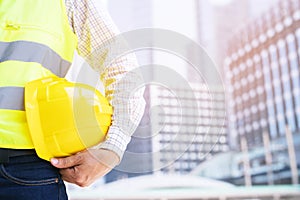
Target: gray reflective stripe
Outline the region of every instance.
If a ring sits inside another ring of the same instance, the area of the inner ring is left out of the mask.
[[[55,52],[51,49],[45,45],[40,44],[32,42],[24,41],[17,41],[13,42],[0,42],[0,62],[12,60],[28,62],[33,62],[40,63],[44,67],[50,70],[51,72],[60,77],[64,77],[66,74],[71,64],[71,63],[63,59]]]
[[[0,109],[20,110],[25,110],[24,107],[24,88],[22,87],[0,87]]]

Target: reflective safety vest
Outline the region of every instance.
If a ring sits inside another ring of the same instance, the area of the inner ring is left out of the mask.
[[[75,50],[77,46],[77,39],[69,24],[65,6],[64,0],[0,0],[0,148],[30,149],[34,147],[29,133],[24,107],[24,85],[28,82],[47,76],[55,76],[64,77],[71,64]]]

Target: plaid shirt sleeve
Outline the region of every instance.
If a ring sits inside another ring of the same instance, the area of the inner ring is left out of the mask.
[[[100,72],[100,78],[105,87],[105,95],[114,109],[113,120],[108,132],[108,139],[94,148],[103,148],[114,151],[121,159],[131,138],[131,136],[137,127],[143,114],[145,103],[143,97],[144,88],[137,89],[135,88],[137,83],[142,81],[141,77],[138,73],[134,73],[137,63],[136,58],[134,54],[129,54],[115,58],[111,61],[107,62],[107,52],[99,50],[106,42],[116,37],[119,33],[108,14],[102,7],[100,11],[97,9],[93,0],[66,0],[66,6],[69,19],[69,23],[78,38],[78,52],[91,66],[91,67]]]

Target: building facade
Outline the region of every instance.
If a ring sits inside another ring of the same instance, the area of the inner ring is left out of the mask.
[[[229,98],[228,105],[230,135],[235,139],[237,149],[249,153],[259,147],[265,147],[264,152],[270,151],[270,153],[266,153],[258,160],[248,160],[249,177],[255,178],[255,168],[269,165],[273,166],[269,174],[276,174],[269,183],[288,183],[298,179],[297,165],[299,166],[300,161],[299,154],[300,114],[300,42],[300,0],[287,0],[281,2],[263,15],[239,30],[237,34],[233,36],[231,41],[228,45],[228,55],[225,61],[225,66],[224,70],[227,74],[227,82]],[[286,163],[285,167],[277,169],[275,163]],[[262,178],[261,182],[256,183],[268,183],[268,180]],[[280,144],[285,144],[279,152]],[[295,157],[296,161],[291,160]],[[283,177],[278,179],[274,177]]]
[[[210,158],[217,153],[229,151],[226,131],[225,116],[225,108],[224,89],[221,87],[209,88],[205,85],[200,83],[194,84],[189,88],[180,87],[174,88],[165,88],[158,86],[152,86],[151,91],[153,102],[159,103],[159,105],[151,105],[160,107],[156,112],[152,113],[151,118],[156,119],[152,124],[152,133],[156,133],[153,139],[153,150],[158,155],[153,157],[153,167],[157,171],[154,173],[172,173],[185,174],[191,171],[202,162]]]

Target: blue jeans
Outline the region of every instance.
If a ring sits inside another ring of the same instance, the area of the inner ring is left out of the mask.
[[[15,157],[10,158],[9,163],[4,164],[0,164],[0,199],[15,200],[66,200],[68,199],[65,186],[61,178],[57,169],[53,167],[50,163],[39,158],[35,155],[28,155]]]

